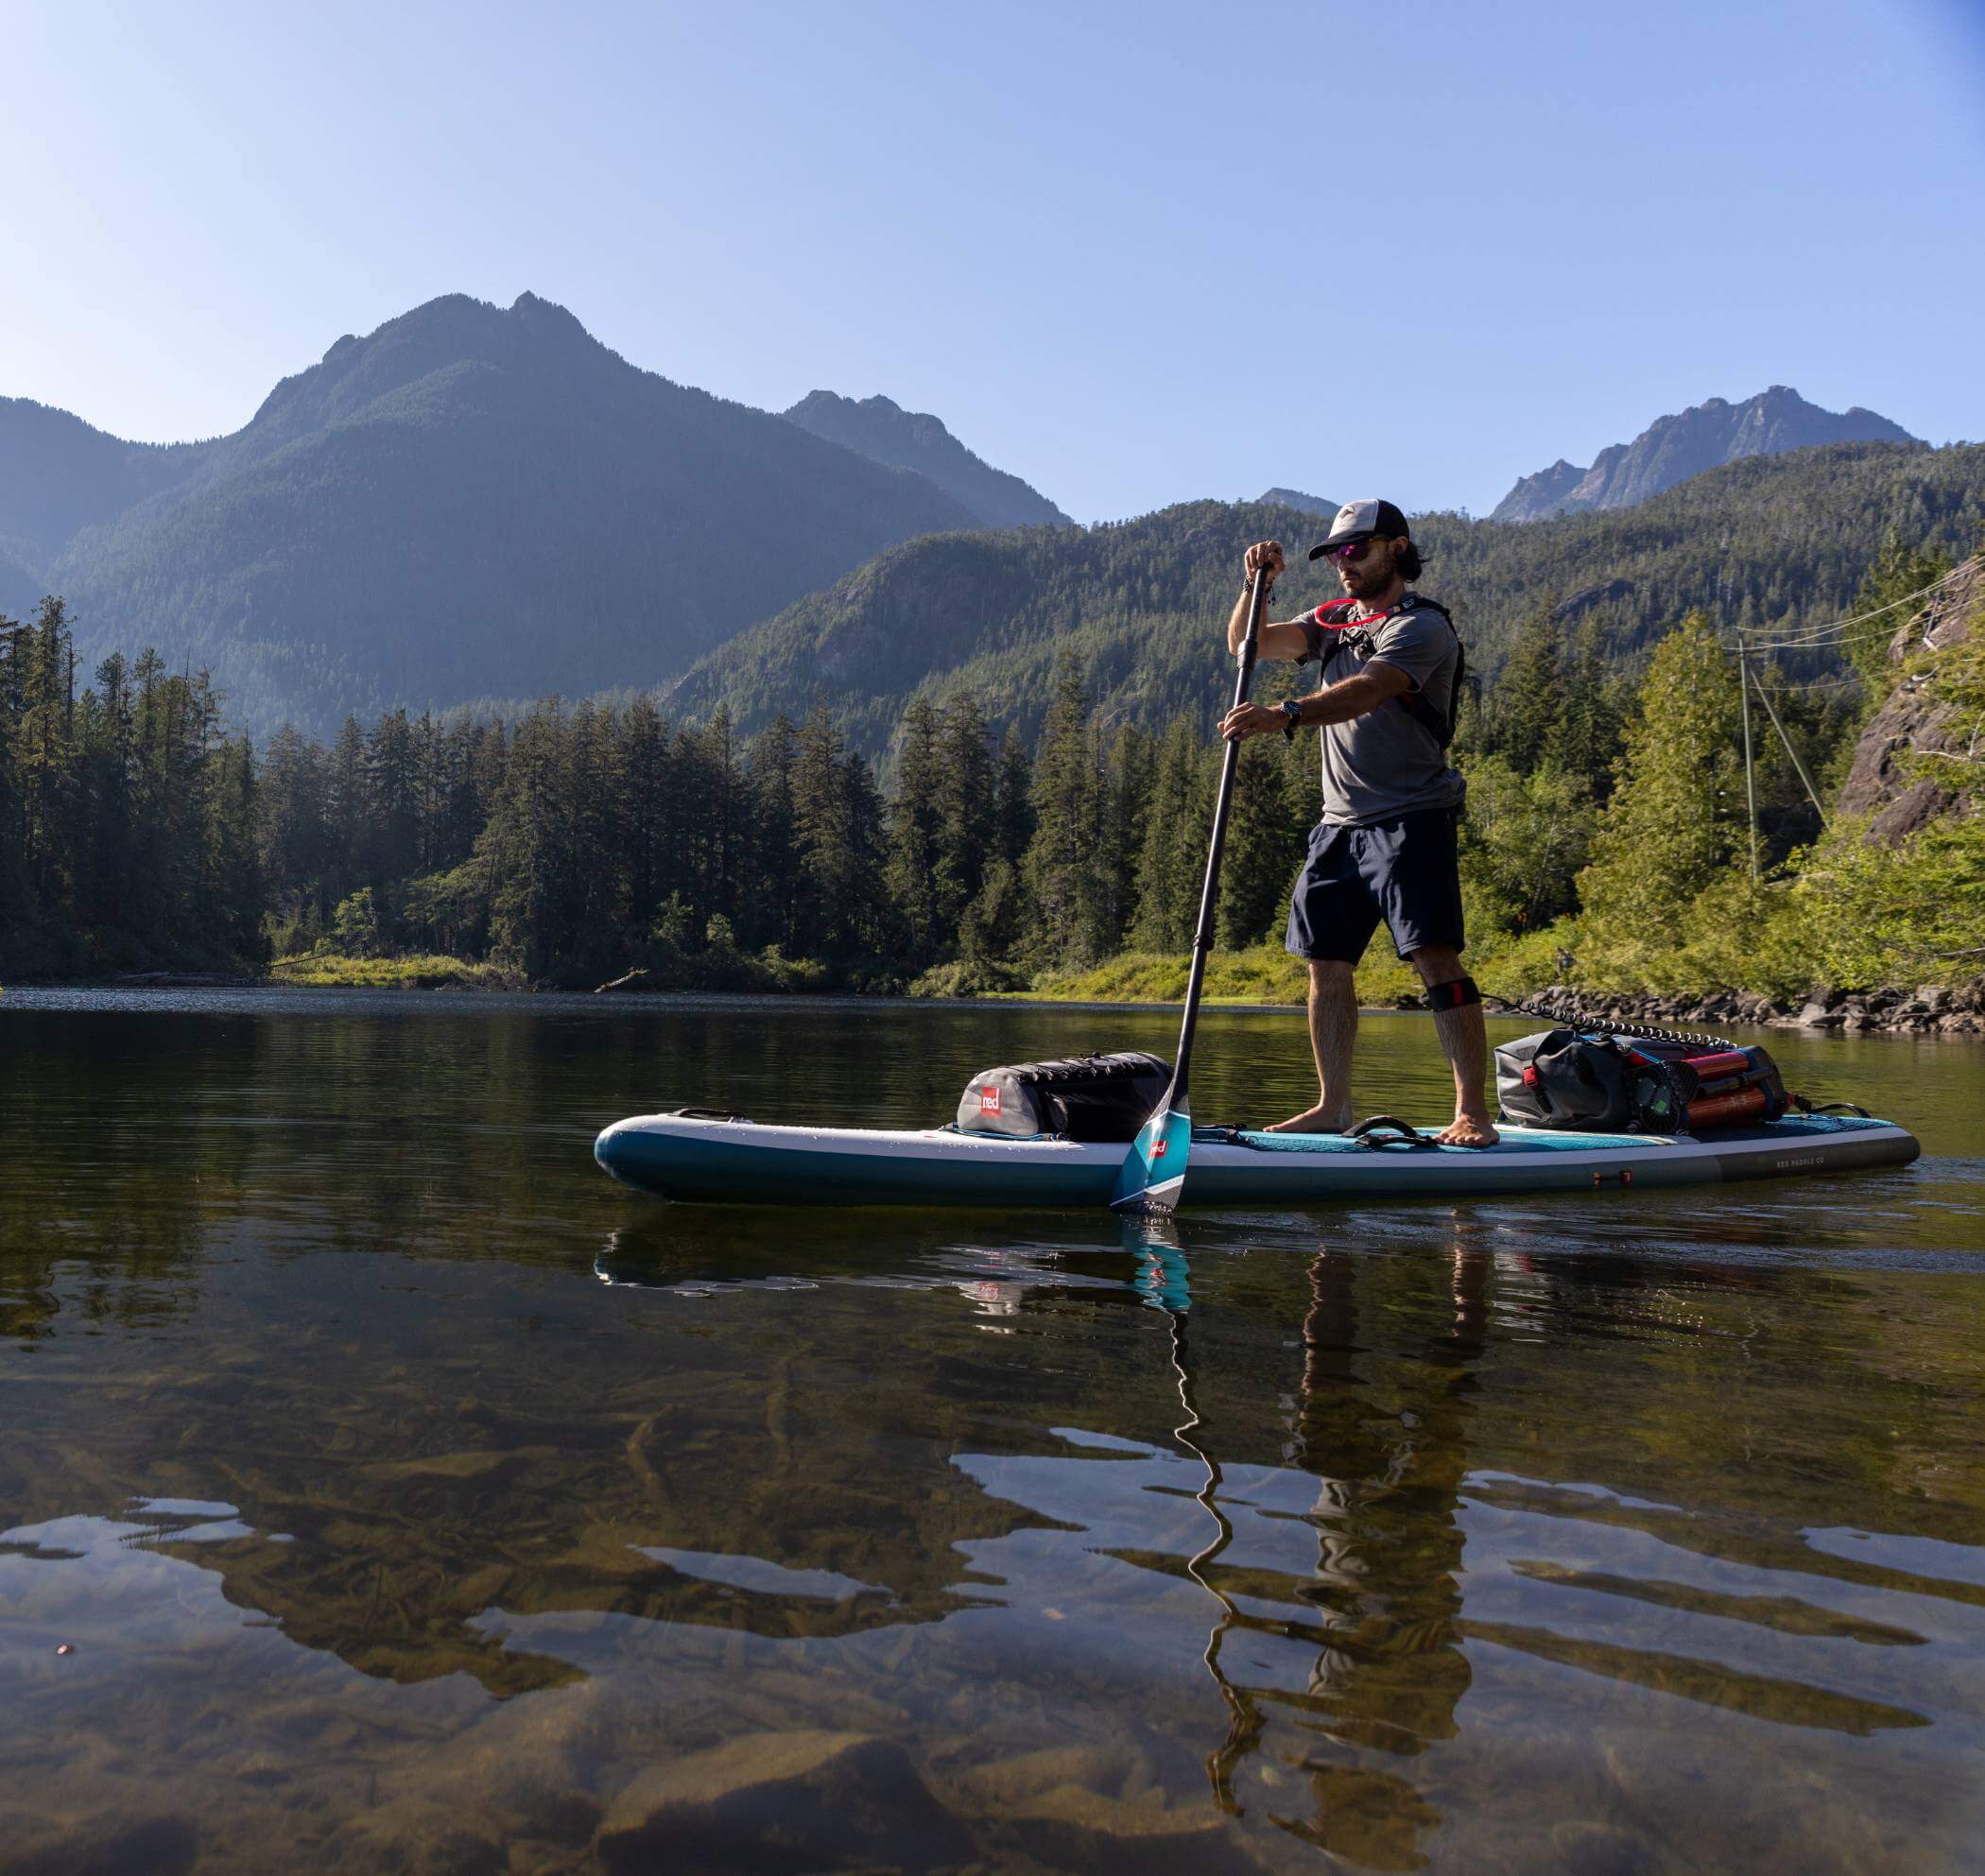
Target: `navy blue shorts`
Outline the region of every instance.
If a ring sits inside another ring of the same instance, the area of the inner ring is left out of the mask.
[[[1389,822],[1356,828],[1321,822],[1311,832],[1307,861],[1294,889],[1285,943],[1286,951],[1306,958],[1358,962],[1382,919],[1401,958],[1427,945],[1463,946],[1463,921],[1458,865],[1458,809],[1442,808],[1417,812]]]

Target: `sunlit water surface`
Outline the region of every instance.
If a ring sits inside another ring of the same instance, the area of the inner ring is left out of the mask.
[[[775,1119],[915,1125],[947,1117],[975,1068],[1091,1046],[1170,1046],[1172,1018],[1146,1012],[411,995],[7,992],[0,1007],[0,1868],[28,1870],[1044,1869],[1585,1871],[1975,1868],[1985,1711],[1985,1469],[1980,1451],[1985,1051],[1960,1041],[1769,1037],[1796,1085],[1911,1124],[1926,1157],[1906,1172],[1720,1190],[1184,1217],[1159,1237],[1096,1217],[677,1209],[615,1188],[590,1161],[594,1131],[622,1114],[689,1101]],[[1212,1015],[1194,1090],[1201,1119],[1260,1120],[1306,1097],[1298,1018]],[[1441,1075],[1424,1018],[1367,1022],[1360,1105],[1437,1118]]]

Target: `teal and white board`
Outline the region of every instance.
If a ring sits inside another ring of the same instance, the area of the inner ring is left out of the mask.
[[[1884,1120],[1803,1115],[1698,1138],[1635,1134],[1591,1134],[1504,1127],[1498,1145],[1487,1149],[1367,1143],[1343,1136],[1196,1130],[1183,1202],[1192,1206],[1264,1207],[1373,1197],[1465,1197],[1503,1194],[1707,1184],[1904,1165],[1917,1158],[1920,1145],[1907,1130]],[[1108,1206],[1127,1148],[1122,1144],[1082,1144],[1056,1138],[1014,1139],[941,1129],[898,1130],[770,1126],[736,1118],[659,1113],[619,1121],[599,1134],[594,1152],[602,1168],[630,1186],[671,1199],[733,1204],[940,1205],[1011,1209]]]

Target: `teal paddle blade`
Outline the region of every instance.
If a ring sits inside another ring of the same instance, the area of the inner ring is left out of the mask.
[[[1168,1212],[1176,1207],[1182,1190],[1190,1149],[1192,1127],[1189,1110],[1182,1104],[1163,1106],[1146,1122],[1122,1166],[1111,1203],[1113,1209],[1128,1212]]]

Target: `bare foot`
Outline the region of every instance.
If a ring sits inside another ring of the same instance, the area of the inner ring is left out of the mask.
[[[1261,1130],[1274,1132],[1309,1133],[1340,1133],[1351,1124],[1349,1110],[1336,1110],[1318,1106]]]
[[[1498,1143],[1499,1135],[1485,1119],[1460,1113],[1452,1124],[1436,1137],[1440,1144],[1479,1148],[1492,1147]]]

